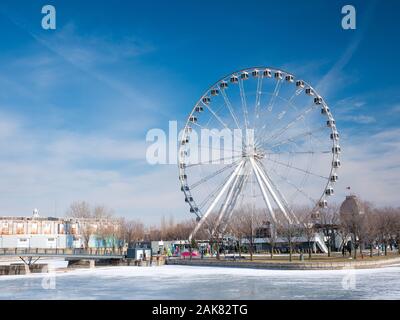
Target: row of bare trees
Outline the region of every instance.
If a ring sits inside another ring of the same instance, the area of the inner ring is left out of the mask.
[[[79,219],[79,233],[81,237],[84,248],[88,248],[90,239],[94,237],[99,243],[110,242],[113,248],[125,245],[132,246],[136,243],[145,241],[160,240],[178,240],[187,239],[194,228],[195,220],[193,219],[176,223],[171,217],[167,223],[165,217],[163,217],[159,226],[151,226],[146,228],[143,222],[138,219],[129,219],[116,217],[111,209],[101,205],[92,206],[88,203],[84,201],[79,201],[71,204],[66,213],[67,217]]]
[[[115,216],[112,210],[104,206],[98,205],[92,207],[90,204],[84,201],[72,203],[66,213],[67,218],[68,217],[79,219],[79,233],[81,237],[84,248],[88,248],[90,238],[94,237],[98,243],[104,246],[106,242],[114,249],[118,247],[120,248],[126,244],[129,245],[141,241],[145,238],[145,226],[141,221],[136,219],[130,220],[123,218],[119,218]]]
[[[66,217],[76,218],[80,220],[79,229],[79,233],[81,236],[83,246],[87,249],[91,236],[95,234],[98,240],[104,240],[111,237],[116,231],[113,224],[107,223],[106,222],[110,221],[113,216],[113,211],[107,208],[108,207],[98,205],[93,207],[88,203],[84,201],[79,202],[75,202],[71,204],[66,213]]]
[[[283,242],[289,254],[289,259],[292,260],[292,253],[296,251],[307,252],[310,260],[315,248],[314,241],[317,233],[321,235],[321,241],[325,241],[328,251],[327,255],[331,256],[332,249],[342,249],[342,255],[349,254],[356,260],[358,254],[364,257],[365,249],[369,248],[369,256],[373,255],[374,251],[379,255],[383,252],[386,256],[388,248],[392,250],[400,247],[400,208],[386,207],[375,209],[371,203],[361,201],[362,210],[361,214],[340,215],[339,206],[335,205],[320,211],[317,215],[313,214],[310,207],[295,207],[292,213],[297,223],[289,223],[282,213],[277,212],[277,223],[270,225],[266,212],[252,209],[251,207],[243,207],[236,210],[229,221],[218,228],[214,227],[217,215],[210,215],[208,221],[196,237],[198,239],[207,239],[212,243],[228,235],[233,236],[237,242],[236,248],[240,255],[243,246],[242,241],[246,241],[246,248],[252,260],[254,254],[256,238],[268,238],[270,254],[272,258],[278,237]],[[261,230],[269,229],[267,234],[259,234]]]
[[[354,215],[342,216],[340,220],[340,225],[339,229],[342,234],[343,239],[351,238],[352,247],[350,250],[352,253],[354,258],[357,258],[357,248],[360,255],[363,257],[363,249],[369,248],[369,255],[373,256],[373,249],[377,247],[378,255],[380,255],[382,250],[384,255],[388,255],[388,247],[392,250],[395,248],[399,248],[400,242],[400,208],[387,207],[379,208],[375,208],[369,203],[363,203],[364,213],[360,215]]]
[[[228,220],[216,226],[216,222],[218,218],[216,214],[211,214],[195,236],[196,239],[209,241],[210,245],[219,253],[222,238],[229,236],[236,240],[235,249],[240,254],[245,247],[252,260],[256,245],[255,242],[257,238],[268,238],[270,254],[272,258],[278,237],[285,242],[290,260],[300,241],[311,259],[314,238],[316,233],[322,234],[328,249],[328,256],[332,255],[330,250],[334,247],[335,237],[339,237],[342,241],[340,248],[357,258],[357,249],[360,255],[364,254],[363,249],[369,248],[371,257],[376,247],[379,255],[381,250],[386,255],[388,248],[398,248],[400,243],[400,209],[388,207],[384,208],[375,208],[369,203],[363,202],[363,214],[340,216],[338,206],[332,206],[320,212],[318,218],[312,215],[309,207],[297,207],[292,211],[298,223],[289,223],[283,215],[277,212],[278,223],[270,225],[266,212],[248,207],[243,207],[235,210]],[[132,220],[114,217],[113,211],[103,206],[91,206],[86,202],[74,202],[67,211],[67,215],[81,220],[80,231],[85,247],[88,247],[89,238],[94,235],[99,239],[113,242],[112,246],[131,245],[142,241],[165,240],[183,240],[188,239],[196,224],[196,219],[188,219],[176,223],[171,217],[168,221],[164,216],[161,220],[159,226],[146,227],[138,218]]]
[[[196,222],[195,219],[190,219],[175,223],[172,217],[168,220],[163,216],[160,223],[160,226],[152,226],[148,228],[146,235],[146,239],[150,241],[153,240],[163,240],[167,241],[188,239],[190,234],[193,230]]]

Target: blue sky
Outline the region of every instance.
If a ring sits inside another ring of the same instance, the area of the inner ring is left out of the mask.
[[[343,177],[338,188],[337,201],[341,200],[348,184],[358,194],[380,205],[398,205],[400,149],[400,67],[399,20],[400,4],[395,1],[244,1],[51,1],[1,1],[0,10],[0,200],[3,215],[27,215],[36,206],[45,215],[63,215],[69,203],[75,200],[85,200],[114,208],[117,214],[143,218],[146,223],[157,223],[163,215],[179,219],[190,216],[179,191],[176,166],[149,166],[145,160],[145,137],[148,130],[155,127],[166,128],[170,119],[182,123],[195,102],[206,88],[222,76],[238,69],[256,65],[266,65],[289,70],[317,87],[333,111],[343,137]],[[357,9],[357,30],[341,29],[341,6],[352,3]],[[57,12],[57,30],[41,29],[41,7],[46,4],[55,5]]]

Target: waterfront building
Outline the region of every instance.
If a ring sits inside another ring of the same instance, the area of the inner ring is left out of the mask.
[[[87,247],[92,248],[117,246],[112,235],[118,233],[118,224],[109,219],[94,219],[72,218],[40,217],[36,209],[31,217],[18,216],[10,216],[0,217],[0,248],[33,248],[49,248],[53,249],[80,248]]]

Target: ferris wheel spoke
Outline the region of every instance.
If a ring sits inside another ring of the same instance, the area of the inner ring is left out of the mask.
[[[311,175],[315,176],[316,177],[328,180],[329,178],[312,172],[307,170],[301,169],[303,168],[298,168],[298,167],[275,160],[268,158],[263,158],[267,161],[270,161],[282,166],[284,166],[288,168],[294,169],[301,172]]]
[[[209,133],[218,138],[221,139],[221,136],[216,134],[214,131],[197,123],[192,123],[196,126],[204,130],[208,130]],[[241,152],[243,152],[242,151],[230,149],[226,149],[224,146],[224,151]],[[237,138],[243,142],[244,141],[243,137],[240,137],[236,135]],[[209,147],[212,149],[218,150],[217,149]],[[231,129],[227,128],[225,128],[229,130]],[[203,148],[201,145],[200,148]],[[235,131],[232,132],[235,133]]]
[[[238,173],[242,166],[242,161],[241,161],[224,185],[207,210],[201,217],[195,228],[189,237],[189,241],[191,241],[193,234],[194,236],[201,227],[208,216],[212,211],[217,203],[230,185],[235,177]]]
[[[265,143],[282,135],[283,134],[290,128],[299,121],[302,120],[304,120],[304,116],[316,108],[315,105],[314,105],[307,109],[290,122],[283,128],[276,133],[271,136],[262,142],[264,142]]]
[[[238,160],[233,163],[226,166],[220,169],[205,177],[196,182],[189,186],[190,191],[191,190],[194,189],[205,182],[215,177],[238,164],[241,160]]]
[[[238,130],[241,132],[242,132],[242,130],[239,124],[239,122],[233,108],[228,96],[225,91],[222,88],[221,93],[224,99],[226,105],[230,113],[230,114],[234,121]],[[246,144],[245,140],[243,136],[243,134],[241,134],[242,138],[242,142],[244,146]]]
[[[293,104],[292,102],[294,98],[300,94],[303,90],[303,88],[296,90],[295,92],[288,100],[284,99],[283,99],[286,103],[285,107],[283,109],[284,114],[286,114],[288,110],[288,107],[292,107],[293,108],[297,111],[297,109]],[[279,114],[278,117],[279,121],[280,120],[279,118]]]
[[[205,106],[210,112],[220,123],[224,128],[228,128],[224,121],[220,118],[214,110],[207,104],[203,102],[202,101],[203,106]]]
[[[246,186],[248,181],[249,174],[247,172],[246,174],[245,166],[243,169],[244,171],[239,177],[238,187],[236,189],[232,198],[232,200],[228,208],[228,215],[225,221],[229,222],[231,218],[238,201],[239,197]],[[228,225],[228,223],[226,223],[224,228],[223,228],[221,233],[223,234],[225,231]]]
[[[186,165],[185,164],[185,168],[189,168],[203,165],[216,164],[221,164],[221,162],[226,163],[224,162],[228,160],[232,161],[239,158],[242,158],[242,155],[236,155],[238,156],[232,155],[234,156],[226,157],[221,157],[221,158],[210,161],[199,162],[197,163]],[[216,150],[218,150],[217,148]]]
[[[271,146],[270,147],[270,148],[274,148],[279,146],[287,144],[287,143],[296,142],[297,139],[304,137],[311,136],[316,133],[324,130],[327,128],[324,126],[322,126],[312,130],[308,130],[295,135],[276,142]],[[263,143],[258,145],[261,146],[265,146],[266,144],[266,142]]]
[[[293,151],[286,151],[278,152],[269,152],[263,153],[267,155],[284,154],[331,154],[331,151],[327,150],[329,151],[297,151],[299,152]]]
[[[199,209],[203,209],[207,204],[210,200],[214,199],[218,193],[228,180],[233,171],[233,170],[232,170],[223,181],[202,200],[202,202],[200,202],[198,207]]]
[[[275,100],[279,93],[282,81],[280,80],[282,79],[278,79],[276,84],[275,87],[274,91],[272,95],[269,103],[267,107],[267,108],[270,113],[273,109],[273,105],[274,107]]]
[[[291,96],[289,100],[281,98],[282,97],[276,96],[280,98],[286,103],[284,109],[277,115],[276,120],[276,121],[280,121],[285,115],[288,111],[289,107],[291,107],[297,111],[297,110],[296,106],[292,104],[293,99],[300,94],[303,89],[299,89],[301,90],[296,90],[294,94]]]
[[[257,88],[255,106],[254,111],[255,117],[254,122],[256,123],[257,120],[259,116],[259,110],[261,101],[262,89],[263,76],[259,76],[258,80],[257,81]]]
[[[316,200],[311,197],[301,189],[288,179],[283,176],[276,171],[275,169],[271,168],[271,169],[280,179],[284,181],[288,184],[292,186],[298,192],[301,194],[308,200],[313,204],[317,203],[316,202]]]
[[[230,204],[231,199],[237,187],[238,182],[245,163],[245,162],[240,163],[240,168],[235,177],[234,181],[229,190],[226,198],[221,209],[218,217],[213,230],[212,235],[218,227],[226,212],[226,211]]]
[[[297,134],[289,138],[277,142],[271,147],[277,147],[285,144],[288,143],[296,141],[296,139],[304,137],[311,136],[316,133],[325,130],[326,128],[325,126],[321,126],[321,127],[311,130]]]
[[[224,128],[228,130],[233,132],[234,135],[236,135],[236,137],[242,141],[243,141],[243,137],[237,136],[237,134],[235,134],[235,130],[231,130],[227,125],[209,105],[202,102],[202,103],[218,121]],[[207,128],[197,124],[199,126],[203,128],[204,129],[209,129]],[[209,131],[212,132],[212,130]]]
[[[270,201],[269,199],[263,183],[262,179],[258,170],[256,166],[255,165],[255,161],[251,157],[250,162],[257,180],[259,186],[263,196],[265,202],[267,206],[269,212],[274,222],[276,223],[277,221],[275,214]]]
[[[245,92],[243,81],[240,77],[239,80],[239,86],[241,101],[241,103],[243,111],[243,115],[245,124],[246,131],[246,133],[249,126],[248,117],[248,113],[246,97]]]
[[[226,105],[230,113],[230,114],[234,121],[236,125],[236,126],[240,131],[241,129],[239,123],[239,122],[233,108],[231,103],[229,99],[227,94],[226,94],[225,90],[221,90],[221,93],[225,102]]]
[[[274,197],[279,207],[286,217],[290,223],[291,223],[289,215],[291,215],[295,223],[299,223],[297,218],[294,214],[289,205],[289,204],[284,195],[279,189],[278,187],[269,176],[265,168],[262,163],[258,161],[254,162],[258,168],[260,173],[264,180],[264,181],[268,187],[269,186],[271,194],[277,193]]]
[[[288,206],[286,209],[284,205],[283,206],[284,201],[278,197],[277,192],[274,191],[267,175],[258,165],[255,160],[251,158],[252,165],[255,170],[259,175],[267,188],[267,189],[277,205],[286,218],[290,224],[292,223],[292,219],[290,217],[288,213]]]
[[[297,110],[296,106],[292,104],[292,98],[296,97],[296,92],[290,99],[286,99],[280,96],[275,97],[286,103],[286,109],[282,111],[277,115],[276,120],[275,118],[271,120],[266,124],[264,124],[261,128],[259,133],[259,137],[257,137],[256,142],[257,144],[261,138],[262,137],[265,132],[266,134],[267,128],[270,128],[271,121],[276,123],[280,121],[286,115],[288,111],[288,107],[290,107],[296,110]],[[265,110],[261,110],[261,114],[266,112],[269,110],[267,109]],[[273,94],[272,92],[271,95]]]
[[[209,149],[219,151],[225,151],[223,152],[227,151],[236,153],[241,154],[244,152],[241,150],[226,149],[225,147],[223,148],[216,148],[209,146],[198,146],[199,149]],[[238,156],[240,155],[238,155],[231,155],[235,157]]]

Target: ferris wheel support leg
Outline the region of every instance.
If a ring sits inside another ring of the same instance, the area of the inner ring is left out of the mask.
[[[255,165],[254,159],[250,158],[250,162],[251,164],[256,177],[256,179],[258,183],[262,193],[264,200],[266,203],[271,216],[274,222],[277,223],[276,217],[270,202],[268,198],[268,196],[263,184],[259,173]]]
[[[262,170],[260,168],[257,164],[252,158],[251,160],[254,166],[258,172],[260,174],[261,178],[267,187],[268,190],[271,195],[281,211],[282,211],[289,223],[292,224],[292,220],[288,214],[287,211],[283,205],[279,198],[274,191],[266,176],[266,173]]]
[[[278,188],[273,182],[268,175],[265,169],[262,164],[263,163],[257,163],[257,165],[260,170],[261,174],[263,174],[269,182],[272,190],[275,189],[277,194],[278,194],[278,197],[280,197],[283,203],[283,206],[286,207],[288,215],[288,216],[292,216],[293,219],[296,224],[299,224],[299,221],[296,215],[295,214],[290,208],[285,198]]]
[[[241,162],[240,168],[236,175],[236,176],[231,188],[228,193],[227,197],[220,214],[217,220],[214,228],[212,232],[213,235],[215,231],[218,227],[223,217],[224,216],[228,206],[230,205],[231,199],[233,194],[236,189],[240,175],[242,171],[244,166],[244,162]]]
[[[232,182],[233,180],[237,175],[242,166],[243,162],[242,160],[229,178],[224,185],[210,206],[202,217],[189,237],[189,241],[191,241],[194,234],[195,235],[201,227],[208,216],[214,208],[217,203],[225,192],[226,190]]]
[[[247,181],[249,174],[245,172],[244,171],[245,166],[244,165],[242,173],[238,178],[238,187],[235,192],[233,196],[233,198],[229,207],[229,214],[227,220],[229,222],[231,218],[239,196]],[[223,234],[225,233],[226,229],[228,226],[228,224],[225,224],[225,225],[221,232]]]

